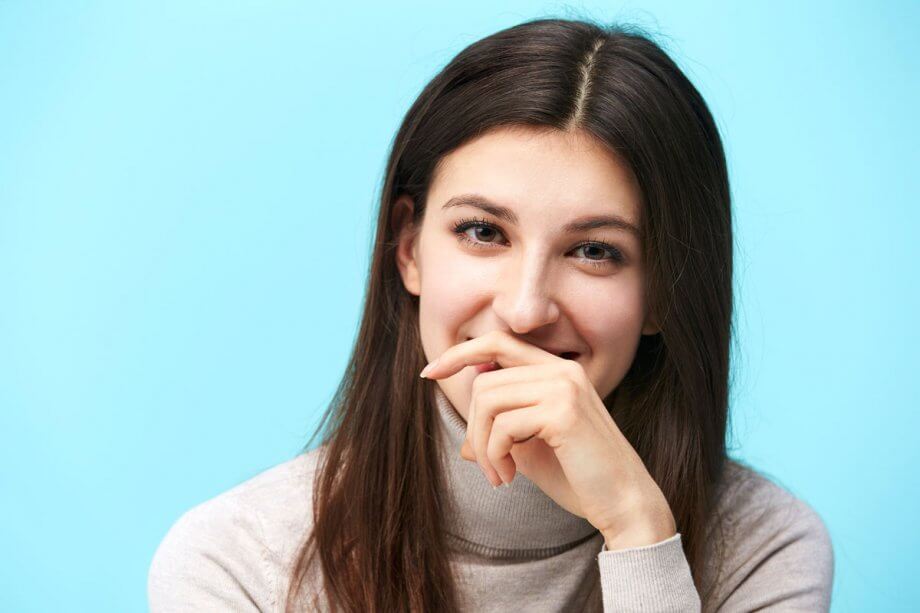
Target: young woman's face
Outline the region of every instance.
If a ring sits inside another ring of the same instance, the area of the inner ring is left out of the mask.
[[[594,139],[582,133],[549,132],[517,127],[492,130],[443,157],[430,187],[425,214],[419,232],[402,231],[397,258],[405,289],[419,297],[420,337],[427,360],[432,361],[450,347],[493,330],[503,330],[541,348],[574,352],[602,399],[618,385],[632,364],[641,335],[658,332],[647,316],[641,244],[637,231],[641,222],[640,192],[631,171]],[[476,370],[470,365],[452,376],[436,381],[458,412],[466,419]],[[401,228],[408,231],[412,201],[404,196],[397,203]],[[604,221],[589,229],[573,227],[588,221]]]

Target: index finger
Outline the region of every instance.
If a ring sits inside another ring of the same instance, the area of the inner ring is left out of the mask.
[[[434,379],[451,376],[466,366],[494,362],[498,368],[506,368],[523,365],[550,362],[559,358],[553,354],[522,340],[516,338],[504,331],[492,331],[481,336],[450,347],[440,356],[423,369],[421,376]]]

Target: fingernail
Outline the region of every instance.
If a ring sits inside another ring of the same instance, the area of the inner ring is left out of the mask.
[[[503,484],[500,483],[497,485],[492,484],[491,479],[487,473],[485,469],[481,466],[479,467],[483,475],[486,480],[491,486],[494,491],[496,489]],[[501,479],[500,475],[499,478]]]
[[[428,373],[434,368],[437,363],[437,359],[435,360],[424,367],[420,374],[420,377],[425,378]]]

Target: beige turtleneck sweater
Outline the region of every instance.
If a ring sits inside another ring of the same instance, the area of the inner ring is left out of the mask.
[[[448,538],[452,545],[452,562],[466,611],[701,611],[701,599],[694,586],[678,534],[654,545],[607,552],[602,535],[589,522],[564,510],[519,472],[509,487],[492,488],[476,465],[458,455],[467,426],[438,386],[434,385],[449,503]],[[281,612],[292,560],[312,517],[310,493],[322,446],[264,471],[237,486],[186,511],[173,525],[155,552],[148,574],[148,598],[151,612],[211,610]],[[724,518],[722,539],[707,544],[712,553],[704,577],[704,587],[713,590],[705,611],[796,610],[828,611],[835,563],[829,533],[819,515],[806,503],[750,468],[732,460],[728,465],[719,505]],[[306,611],[313,597],[320,596],[321,578],[313,572],[300,597]],[[723,545],[725,561],[720,575],[716,573],[717,545]]]

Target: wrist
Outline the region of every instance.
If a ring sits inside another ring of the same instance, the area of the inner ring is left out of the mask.
[[[615,533],[601,533],[603,534],[607,551],[614,551],[657,544],[662,542],[672,537],[677,533],[675,529],[658,529],[645,527],[622,531]]]
[[[636,515],[634,520],[621,523],[617,526],[601,530],[608,551],[613,551],[656,544],[673,537],[677,533],[676,524],[670,508],[666,505],[663,507],[659,506]]]

